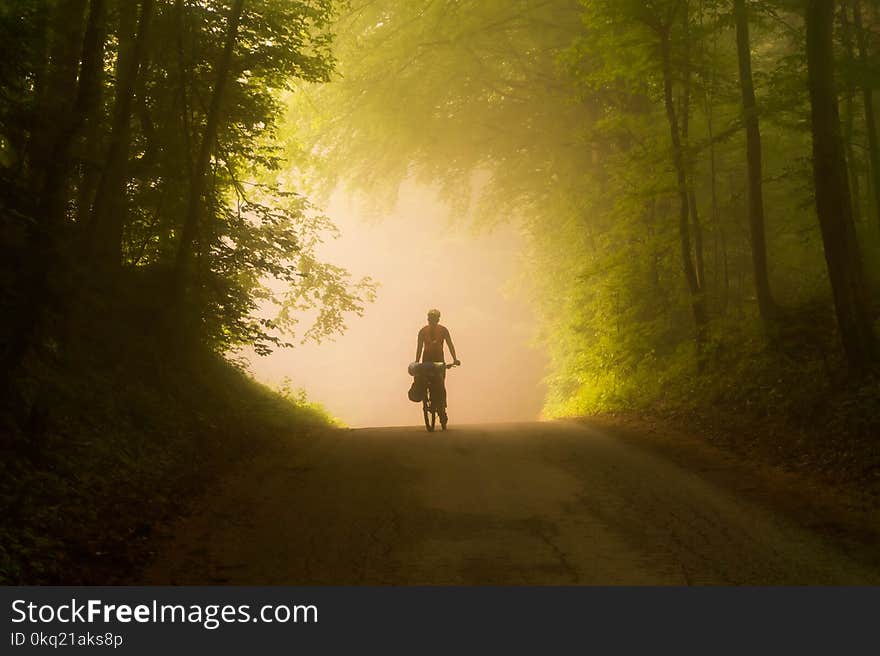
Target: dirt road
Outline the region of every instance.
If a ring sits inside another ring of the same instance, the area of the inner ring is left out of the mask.
[[[449,432],[429,434],[417,427],[328,431],[244,462],[193,507],[191,514],[170,527],[139,582],[151,584],[685,584],[880,584],[880,565],[870,517],[840,514],[814,490],[793,490],[789,482],[767,481],[749,468],[706,453],[685,462],[596,426],[572,423],[453,427]]]

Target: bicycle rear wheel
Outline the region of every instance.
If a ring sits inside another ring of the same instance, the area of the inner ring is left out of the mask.
[[[436,411],[434,410],[430,393],[430,385],[425,392],[425,396],[422,403],[424,421],[427,432],[433,432],[436,424]]]

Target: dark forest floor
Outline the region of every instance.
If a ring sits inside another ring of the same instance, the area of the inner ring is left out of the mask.
[[[626,439],[634,439],[650,447],[681,457],[695,456],[703,451],[710,450],[762,471],[769,477],[789,477],[800,487],[813,491],[813,495],[839,495],[851,506],[880,512],[880,441],[864,436],[819,429],[809,430],[793,426],[782,417],[755,418],[713,410],[672,412],[631,412],[609,413],[589,418],[588,421],[605,427]]]
[[[57,363],[40,371],[39,398],[30,414],[41,417],[27,434],[4,428],[0,444],[0,584],[50,584],[59,585],[122,584],[149,556],[154,530],[179,513],[205,487],[275,441],[293,439],[328,423],[319,411],[295,403],[256,382],[221,357],[193,350],[185,362],[162,362],[156,357],[130,357],[118,366],[66,367]]]

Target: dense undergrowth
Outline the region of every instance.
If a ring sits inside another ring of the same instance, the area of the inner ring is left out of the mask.
[[[623,413],[676,420],[745,456],[794,469],[812,470],[847,486],[880,494],[880,371],[857,379],[850,376],[839,350],[834,349],[832,317],[810,315],[790,318],[769,332],[757,322],[740,319],[714,325],[714,336],[698,359],[692,342],[661,358],[650,354],[630,366],[597,370],[566,395],[550,396],[544,411],[550,418]]]
[[[112,332],[93,328],[92,337],[63,354],[49,350],[30,360],[23,376],[18,379],[19,406],[5,411],[0,466],[0,584],[84,584],[124,582],[126,574],[146,555],[147,541],[155,524],[181,508],[181,504],[232,464],[273,440],[293,438],[332,421],[317,405],[269,390],[218,354],[194,343],[182,353],[168,350],[167,340],[151,335]]]

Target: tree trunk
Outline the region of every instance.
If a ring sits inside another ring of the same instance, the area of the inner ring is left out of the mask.
[[[45,85],[41,91],[29,156],[31,187],[38,202],[40,217],[48,233],[54,232],[63,219],[68,188],[67,183],[70,156],[69,147],[74,134],[74,110],[78,93],[77,79],[84,42],[83,31],[85,26],[86,0],[61,0],[56,6],[50,22],[49,35],[49,54]]]
[[[690,296],[692,312],[695,324],[698,349],[705,342],[708,319],[705,303],[692,257],[690,237],[688,186],[683,153],[673,95],[673,90],[670,37],[668,27],[661,30],[661,51],[664,85],[664,101],[673,149],[673,161],[677,179],[679,202],[679,234],[683,271]]]
[[[187,284],[195,237],[201,220],[202,209],[205,199],[206,175],[217,134],[222,98],[229,74],[234,46],[236,42],[241,15],[243,11],[244,0],[234,0],[227,26],[223,52],[215,70],[215,83],[206,119],[206,124],[191,179],[186,217],[176,258],[173,283],[173,292],[178,302],[182,301]]]
[[[710,145],[710,208],[711,224],[712,246],[712,287],[716,295],[720,288],[720,275],[721,271],[720,248],[720,232],[718,223],[717,196],[716,166],[714,148]],[[708,119],[710,136],[712,132],[711,123],[711,118]],[[722,315],[724,309],[719,302],[719,306]],[[707,285],[703,290],[708,292]]]
[[[101,129],[104,68],[104,55],[105,51],[107,10],[106,0],[92,0],[90,11],[90,21],[86,32],[83,61],[83,69],[87,69],[86,58],[93,59],[92,91],[84,98],[85,106],[83,145],[80,155],[80,175],[77,191],[77,222],[81,228],[87,224],[96,188],[100,177],[99,170],[99,163],[101,152]]]
[[[870,84],[862,82],[862,90],[867,137],[871,178],[871,185],[873,192],[875,217],[880,226],[880,144],[878,138],[872,93],[872,88]],[[863,75],[867,73],[868,61],[867,44],[862,23],[860,0],[853,0],[853,17],[858,47],[858,53]]]
[[[56,317],[52,315],[62,303],[68,272],[63,265],[64,221],[69,189],[70,147],[85,105],[96,60],[83,52],[90,44],[83,39],[86,28],[86,0],[60,0],[52,9],[47,21],[45,69],[39,71],[35,80],[35,97],[34,121],[26,158],[27,185],[34,200],[32,207],[35,215],[28,238],[29,261],[18,274],[19,297],[29,300],[12,312],[10,334],[0,357],[0,374],[5,389],[11,384],[21,363],[37,344],[43,342],[50,326],[54,326]],[[94,12],[89,19],[90,25],[99,15]]]
[[[765,321],[774,317],[776,313],[776,306],[772,297],[767,268],[767,261],[762,177],[762,150],[759,124],[752,75],[748,18],[746,0],[734,0],[738,65],[746,136],[746,146],[748,181],[748,210],[753,273],[760,315]]]
[[[187,88],[189,73],[185,63],[184,43],[186,39],[185,28],[185,9],[183,0],[175,0],[175,21],[176,35],[175,44],[177,52],[177,88],[179,96],[181,109],[181,134],[186,158],[185,167],[186,181],[190,186],[192,182],[192,175],[194,171],[193,150],[191,143],[192,137],[192,130],[190,124],[190,103],[188,99]]]
[[[700,290],[701,294],[705,295],[706,290],[705,273],[705,265],[703,231],[698,210],[695,193],[692,187],[688,191],[688,201],[691,219],[691,228],[693,232],[695,266],[698,286]]]
[[[692,68],[690,44],[690,21],[689,2],[685,0],[683,7],[683,20],[684,38],[686,49],[684,61],[684,79],[682,93],[681,135],[683,153],[687,156],[683,158],[688,185],[688,203],[693,239],[693,250],[697,283],[701,293],[705,293],[705,272],[702,227],[700,221],[694,188],[693,164],[690,159],[689,138],[689,130],[691,106],[691,94]]]
[[[851,76],[847,76],[845,83],[844,106],[844,132],[843,136],[850,183],[854,223],[858,225],[861,221],[861,193],[857,160],[853,146],[854,132],[854,102],[855,90]],[[842,4],[840,11],[841,34],[847,62],[851,63],[855,61],[850,22],[847,15],[846,6]]]
[[[719,277],[721,266],[719,255],[719,247],[725,248],[724,259],[726,269],[726,245],[724,241],[724,235],[723,228],[720,224],[717,193],[717,170],[711,102],[707,95],[706,102],[707,128],[709,141],[709,145],[711,220],[714,248],[713,276],[714,286],[717,292],[719,285]],[[720,296],[721,300],[720,307],[722,314],[726,311],[727,298],[726,293]]]
[[[96,268],[102,272],[112,271],[121,265],[121,251],[122,233],[126,214],[125,191],[130,141],[130,125],[132,114],[132,101],[141,63],[144,57],[147,30],[152,16],[153,0],[142,0],[139,17],[136,21],[135,6],[126,0],[120,0],[118,7],[120,16],[119,31],[119,55],[117,60],[115,96],[110,140],[102,174],[91,213],[90,240],[90,253],[95,259]]]
[[[720,313],[725,314],[727,309],[729,281],[728,277],[726,244],[724,228],[721,224],[718,199],[717,159],[715,145],[713,102],[716,85],[716,75],[714,67],[711,71],[704,97],[704,109],[706,117],[709,153],[710,203],[711,224],[714,241],[714,255],[713,278],[716,292],[720,287],[723,291],[719,294],[720,300]],[[712,53],[713,57],[717,55],[717,36],[714,36],[712,46]],[[724,286],[721,287],[719,278],[722,271],[722,261]]]
[[[867,293],[853,219],[840,126],[834,77],[833,32],[834,1],[830,0],[808,0],[806,7],[806,45],[813,142],[813,163],[817,212],[842,344],[851,371],[858,373],[865,371],[874,356],[874,338],[868,308]]]

